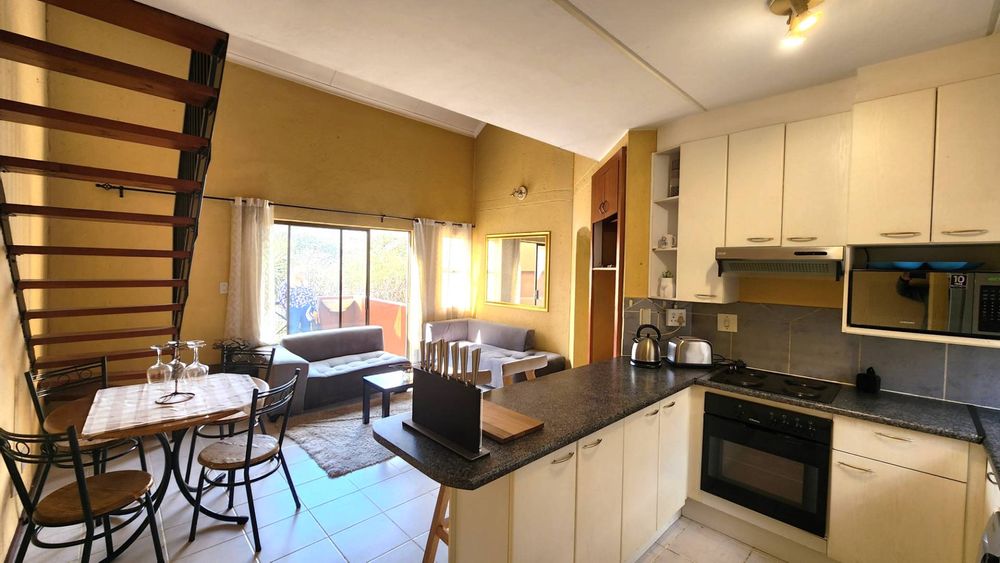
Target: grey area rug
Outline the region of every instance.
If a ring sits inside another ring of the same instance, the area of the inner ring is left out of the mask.
[[[362,403],[358,401],[352,404],[343,404],[312,411],[290,418],[286,435],[299,444],[330,477],[337,477],[381,462],[394,457],[392,453],[374,440],[371,425],[362,424]],[[411,411],[411,392],[393,394],[390,404],[390,416]],[[373,395],[371,405],[371,423],[381,418],[381,401],[379,395]]]

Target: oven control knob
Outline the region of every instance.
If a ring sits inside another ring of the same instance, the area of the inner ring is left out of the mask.
[[[785,425],[788,425],[789,423],[788,416],[784,414],[782,414],[781,417],[781,423]]]

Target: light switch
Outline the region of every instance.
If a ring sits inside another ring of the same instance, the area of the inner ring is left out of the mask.
[[[717,317],[717,330],[721,332],[730,332],[734,333],[738,331],[738,319],[736,314],[723,314],[719,313]]]
[[[228,294],[228,282],[220,282],[219,285],[219,293],[222,294]]]
[[[640,314],[640,324],[651,324],[651,309],[647,308],[641,308],[639,312]]]

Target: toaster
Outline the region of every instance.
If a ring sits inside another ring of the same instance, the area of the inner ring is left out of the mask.
[[[713,363],[712,346],[710,342],[700,338],[689,336],[678,336],[670,339],[667,343],[666,358],[669,363],[676,366],[697,367],[710,367]]]

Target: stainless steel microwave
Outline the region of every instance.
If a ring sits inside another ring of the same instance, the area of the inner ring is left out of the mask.
[[[976,337],[1000,337],[1000,272],[990,272],[871,270],[852,270],[849,283],[848,325],[857,327]]]

